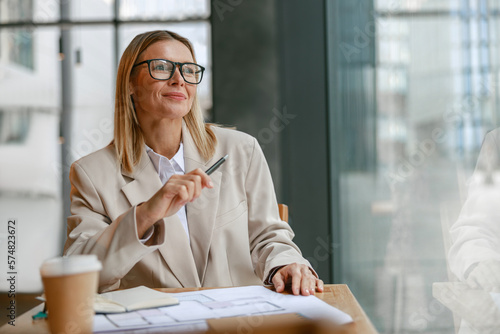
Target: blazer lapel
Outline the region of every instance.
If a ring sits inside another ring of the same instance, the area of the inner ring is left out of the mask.
[[[122,175],[123,175],[134,180],[125,185],[122,190],[132,206],[137,205],[150,199],[162,186],[159,176],[150,159],[145,150],[144,150],[138,165],[134,167],[133,171],[129,173],[122,171]]]
[[[159,248],[160,253],[164,258],[173,275],[176,277],[183,287],[195,287],[200,286],[200,281],[198,276],[196,267],[186,234],[177,215],[165,218],[164,217],[166,241],[164,245]],[[145,150],[139,163],[131,173],[122,172],[122,175],[134,179],[121,189],[132,206],[139,204],[148,200],[163,186],[158,175],[158,174]]]
[[[166,242],[159,250],[173,274],[181,284],[184,287],[199,287],[201,286],[192,252],[190,248],[188,239],[186,233],[178,216],[175,213],[175,215],[165,218],[165,226]]]
[[[187,216],[192,252],[200,281],[203,285],[206,267],[207,267],[209,252],[218,205],[222,174],[221,172],[215,171],[210,176],[214,186],[212,189],[207,188],[203,189],[201,195],[193,202],[187,204]],[[201,157],[187,128],[183,121],[183,127],[182,131],[183,135],[184,155],[186,173],[198,168],[205,170],[214,162],[219,158],[214,157],[208,161]]]

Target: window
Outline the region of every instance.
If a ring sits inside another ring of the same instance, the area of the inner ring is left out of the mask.
[[[120,1],[117,8],[113,0],[80,0],[64,1],[42,0],[0,0],[0,161],[0,211],[18,219],[31,233],[22,235],[23,244],[30,244],[40,250],[36,255],[22,253],[30,250],[19,249],[19,257],[30,258],[29,265],[19,275],[18,292],[41,291],[38,269],[43,260],[61,254],[65,222],[69,212],[69,190],[68,173],[71,162],[109,144],[113,134],[114,84],[118,60],[124,48],[136,34],[153,29],[170,29],[185,35],[193,42],[199,62],[207,68],[206,76],[198,88],[202,107],[209,113],[212,105],[210,71],[211,67],[210,48],[209,1],[147,1]],[[60,8],[62,4],[69,13],[63,22]],[[61,46],[69,46],[70,52],[63,55]],[[62,66],[62,59],[70,60],[69,66]],[[4,241],[0,234],[0,246],[5,248]],[[0,290],[4,290],[7,283],[1,282]],[[68,106],[63,107],[61,102],[64,98]],[[42,242],[40,235],[48,236]]]

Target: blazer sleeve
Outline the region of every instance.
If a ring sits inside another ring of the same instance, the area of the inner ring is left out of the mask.
[[[103,201],[91,178],[76,161],[72,166],[70,171],[71,191],[71,215],[67,221],[67,238],[64,249],[64,255],[81,254],[96,254],[103,265],[99,281],[99,291],[109,291],[119,287],[121,278],[125,276],[132,268],[138,262],[146,255],[158,249],[165,241],[165,230],[163,219],[154,225],[154,233],[144,245],[137,236],[136,213],[136,206],[133,206],[114,219],[110,218]]]
[[[292,242],[294,234],[288,223],[284,222],[280,219],[274,187],[270,171],[260,146],[255,138],[253,138],[253,145],[250,162],[245,182],[246,193],[248,205],[248,215],[249,233],[251,257],[256,273],[264,282],[273,268],[293,263],[304,264],[312,268],[309,262],[301,256],[301,252],[297,245]]]

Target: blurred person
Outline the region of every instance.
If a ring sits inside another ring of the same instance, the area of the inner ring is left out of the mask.
[[[145,285],[151,287],[212,287],[271,284],[281,293],[289,283],[294,294],[309,295],[323,290],[323,283],[292,241],[294,235],[289,225],[280,219],[270,171],[262,151],[256,139],[244,133],[204,123],[198,102],[196,85],[202,81],[204,68],[196,63],[193,47],[187,39],[168,31],[151,31],[136,36],[123,53],[117,71],[114,138],[110,145],[75,162],[71,167],[71,215],[67,222],[67,239],[64,249],[65,255],[80,254],[96,254],[103,263],[99,284],[99,292]],[[209,177],[204,171],[226,153],[230,158]]]
[[[472,289],[482,289],[489,292],[500,292],[500,127],[486,134],[477,162],[475,170],[468,184],[468,195],[457,220],[450,229],[450,233],[453,243],[449,252],[450,269],[456,275],[459,280],[467,282]]]

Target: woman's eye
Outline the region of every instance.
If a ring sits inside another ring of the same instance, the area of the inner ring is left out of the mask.
[[[154,70],[157,71],[165,71],[166,69],[164,65],[158,65],[154,67]]]

